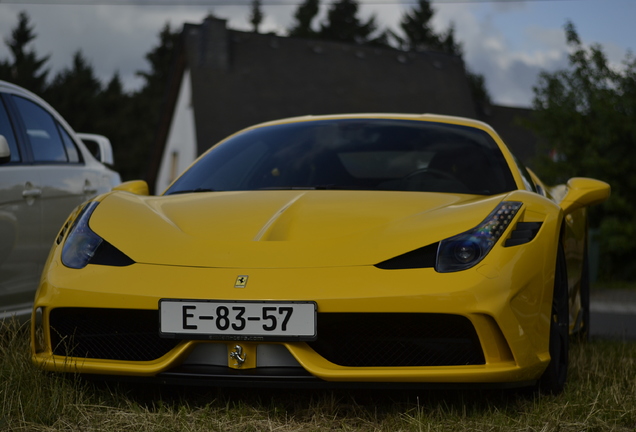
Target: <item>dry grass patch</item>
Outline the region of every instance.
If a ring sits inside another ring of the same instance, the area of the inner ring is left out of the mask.
[[[321,391],[191,388],[117,383],[90,382],[78,377],[66,377],[41,371],[30,365],[27,329],[14,322],[0,323],[0,430],[5,431],[178,431],[409,431],[636,431],[636,344],[604,341],[572,345],[569,383],[563,394],[556,396],[541,396],[529,391],[481,391],[477,390],[411,391]]]

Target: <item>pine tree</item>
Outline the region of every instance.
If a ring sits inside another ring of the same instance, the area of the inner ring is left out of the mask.
[[[173,58],[180,40],[180,32],[171,30],[169,23],[166,23],[159,34],[159,44],[148,53],[146,54],[145,58],[150,65],[150,71],[137,71],[137,75],[145,80],[141,93],[147,95],[151,94],[155,97],[161,98],[170,77],[171,69]]]
[[[261,8],[261,0],[252,0],[251,10],[250,17],[250,23],[252,24],[254,33],[259,33],[259,27],[262,22],[264,18],[264,15]]]
[[[463,56],[463,51],[460,43],[456,41],[455,36],[455,30],[452,24],[451,25],[447,32],[440,35],[440,42],[439,47],[442,51],[453,54],[459,56]]]
[[[439,51],[458,56],[463,58],[463,51],[460,43],[456,41],[454,28],[452,25],[446,32],[438,33],[433,29],[431,23],[434,13],[429,0],[419,0],[417,6],[403,15],[400,26],[404,36],[399,36],[394,33],[390,33],[402,49],[412,51],[424,51],[428,50]],[[473,72],[467,69],[466,73],[471,92],[475,101],[477,110],[481,111],[491,104],[491,98],[486,88],[484,76]]]
[[[28,46],[36,37],[33,28],[30,24],[30,19],[26,12],[21,12],[18,17],[18,24],[12,31],[10,39],[5,40],[5,43],[9,49],[13,57],[13,62],[3,61],[0,65],[0,79],[4,79],[28,89],[36,93],[41,94],[44,90],[46,86],[46,81],[49,70],[43,69],[45,64],[48,60],[49,56],[39,58],[34,49],[29,49]]]
[[[439,37],[434,31],[430,23],[434,13],[428,0],[419,0],[418,5],[409,12],[404,14],[400,23],[400,27],[405,37],[396,36],[402,49],[416,51],[430,49],[439,44]]]
[[[354,0],[340,0],[332,4],[328,12],[327,21],[321,25],[320,33],[319,34],[321,38],[346,42],[362,44],[369,42],[371,39],[371,35],[376,29],[375,18],[373,15],[368,21],[363,22],[357,17],[358,11],[358,3]]]
[[[460,44],[455,40],[454,29],[452,25],[446,33],[437,33],[432,27],[431,23],[434,13],[429,0],[419,0],[418,5],[408,12],[404,14],[400,23],[400,27],[404,36],[393,35],[402,49],[412,51],[437,50],[461,56],[462,52]]]
[[[318,32],[312,28],[312,22],[318,13],[319,11],[319,0],[305,0],[297,9],[294,15],[296,22],[293,27],[289,29],[289,36],[294,37],[312,38],[317,36]]]
[[[138,71],[137,75],[145,81],[143,87],[132,96],[130,105],[126,108],[127,121],[132,121],[134,125],[126,141],[121,143],[123,149],[115,151],[116,165],[123,179],[127,180],[131,179],[144,178],[148,168],[151,151],[160,120],[161,111],[167,86],[171,77],[173,66],[180,42],[181,33],[177,31],[173,32],[167,22],[159,34],[159,43],[145,57],[150,66],[150,71]]]
[[[71,68],[67,68],[57,73],[52,82],[44,93],[45,97],[68,122],[75,130],[93,132],[95,119],[98,113],[97,98],[102,90],[100,81],[95,76],[93,68],[80,50],[74,54]]]

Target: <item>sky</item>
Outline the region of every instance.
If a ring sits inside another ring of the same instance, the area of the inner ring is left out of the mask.
[[[636,0],[432,0],[435,13],[432,23],[437,32],[445,32],[453,25],[457,41],[461,43],[467,68],[484,76],[489,93],[496,104],[530,108],[540,71],[551,72],[568,67],[568,48],[566,44],[564,26],[569,21],[573,23],[583,43],[600,45],[612,64],[619,68],[627,57],[636,47]],[[118,72],[127,90],[135,90],[142,82],[135,72],[150,69],[144,56],[159,43],[158,34],[167,23],[173,31],[180,30],[184,23],[199,23],[210,13],[227,20],[231,29],[249,31],[250,0],[0,0],[0,59],[12,59],[5,42],[18,22],[18,15],[22,10],[28,14],[37,36],[32,45],[38,56],[50,56],[47,66],[51,71],[49,78],[64,68],[71,67],[73,54],[79,49],[92,66],[97,77],[106,82]],[[374,15],[379,28],[389,28],[399,33],[399,23],[403,13],[414,7],[416,1],[400,0],[360,0],[359,18],[365,20]],[[272,32],[284,37],[294,21],[293,16],[301,0],[262,0],[262,10],[265,16],[260,32]],[[315,27],[324,19],[331,0],[321,0],[321,13],[314,22]]]

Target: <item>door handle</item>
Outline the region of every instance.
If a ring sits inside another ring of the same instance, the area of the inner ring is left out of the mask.
[[[83,190],[84,194],[89,195],[93,195],[97,194],[98,191],[97,188],[92,186],[90,181],[87,179],[86,178]]]
[[[34,187],[32,183],[30,182],[26,182],[25,187],[25,188],[22,193],[23,198],[35,198],[41,196],[42,192],[41,188]]]
[[[37,197],[41,196],[42,192],[40,189],[28,189],[30,190],[25,190],[22,192],[22,196],[25,198],[32,197]]]

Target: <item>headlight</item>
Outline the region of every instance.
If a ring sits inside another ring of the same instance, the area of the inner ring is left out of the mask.
[[[479,263],[489,252],[508,227],[521,207],[522,202],[501,202],[480,225],[470,230],[440,242],[437,255],[437,259],[435,267],[436,271],[443,273],[464,270],[472,267]]]
[[[78,216],[68,235],[62,251],[62,263],[68,267],[76,269],[80,269],[86,266],[93,256],[103,240],[89,228],[89,220],[93,212],[99,203],[94,201],[84,207]]]

